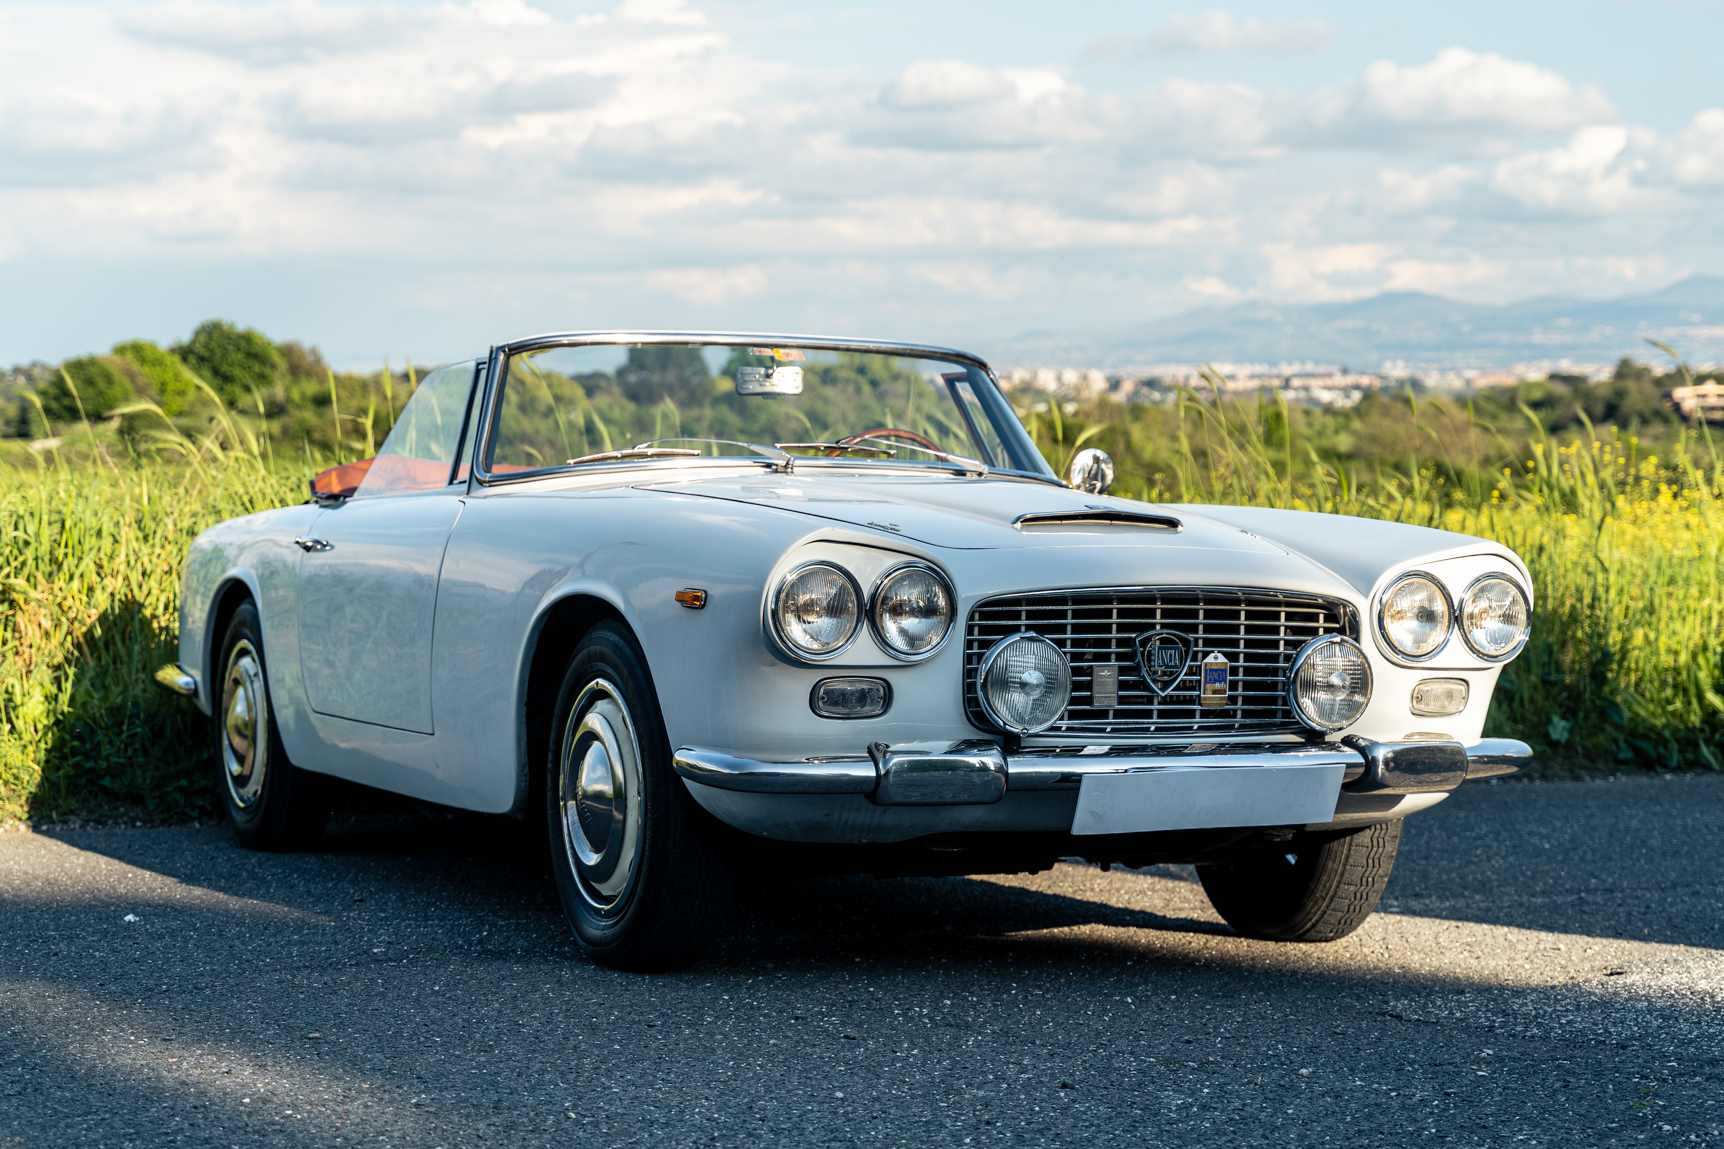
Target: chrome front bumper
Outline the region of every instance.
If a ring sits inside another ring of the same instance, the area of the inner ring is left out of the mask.
[[[881,806],[955,806],[995,804],[1009,793],[1079,790],[1084,777],[1160,769],[1343,766],[1345,794],[1389,796],[1446,793],[1466,780],[1510,775],[1525,767],[1533,757],[1527,744],[1509,739],[1486,739],[1471,747],[1448,741],[1380,742],[1349,736],[1338,743],[1262,743],[1040,748],[1009,754],[990,741],[959,742],[941,751],[871,745],[867,757],[821,758],[790,762],[765,762],[694,747],[679,748],[674,757],[676,771],[691,782],[731,792],[766,795],[860,795]]]

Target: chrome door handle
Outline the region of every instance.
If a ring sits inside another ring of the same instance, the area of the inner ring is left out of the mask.
[[[333,549],[333,544],[324,539],[296,537],[292,541],[303,550],[307,552],[325,552]]]

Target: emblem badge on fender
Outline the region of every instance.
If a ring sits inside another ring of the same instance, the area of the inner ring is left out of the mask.
[[[1138,667],[1145,680],[1156,694],[1164,696],[1182,679],[1191,656],[1193,644],[1189,636],[1177,632],[1161,630],[1142,633],[1135,637]]]

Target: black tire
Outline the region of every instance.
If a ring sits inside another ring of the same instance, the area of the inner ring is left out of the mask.
[[[672,766],[671,751],[644,656],[624,625],[607,620],[585,635],[571,658],[554,710],[545,788],[551,866],[563,907],[581,948],[597,963],[621,970],[647,972],[683,969],[698,959],[723,918],[737,866],[730,832],[696,804]]]
[[[1261,860],[1237,864],[1197,865],[1198,876],[1213,906],[1228,924],[1245,936],[1280,941],[1325,942],[1343,938],[1358,928],[1373,912],[1390,877],[1398,851],[1403,822],[1397,819],[1342,833],[1301,833]]]
[[[293,766],[283,748],[269,693],[261,624],[255,605],[248,601],[237,609],[222,640],[212,696],[219,792],[239,843],[255,850],[280,851],[308,847],[321,837],[330,812],[330,779]]]

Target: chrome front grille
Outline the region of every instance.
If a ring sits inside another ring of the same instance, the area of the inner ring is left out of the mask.
[[[1007,596],[986,601],[972,609],[965,631],[965,702],[970,721],[982,729],[991,728],[978,703],[978,669],[985,653],[1000,639],[1023,630],[1038,633],[1062,649],[1072,667],[1072,695],[1065,715],[1044,733],[1092,736],[1268,734],[1305,731],[1286,700],[1287,673],[1296,651],[1312,638],[1333,633],[1358,638],[1356,613],[1345,602],[1274,590],[1168,587],[1066,591]],[[1193,649],[1184,673],[1164,696],[1153,691],[1137,665],[1136,635],[1157,630],[1175,631],[1191,638]],[[1229,704],[1217,710],[1200,706],[1200,662],[1213,651],[1229,661]],[[1117,706],[1096,707],[1092,691],[1095,666],[1118,666]]]

